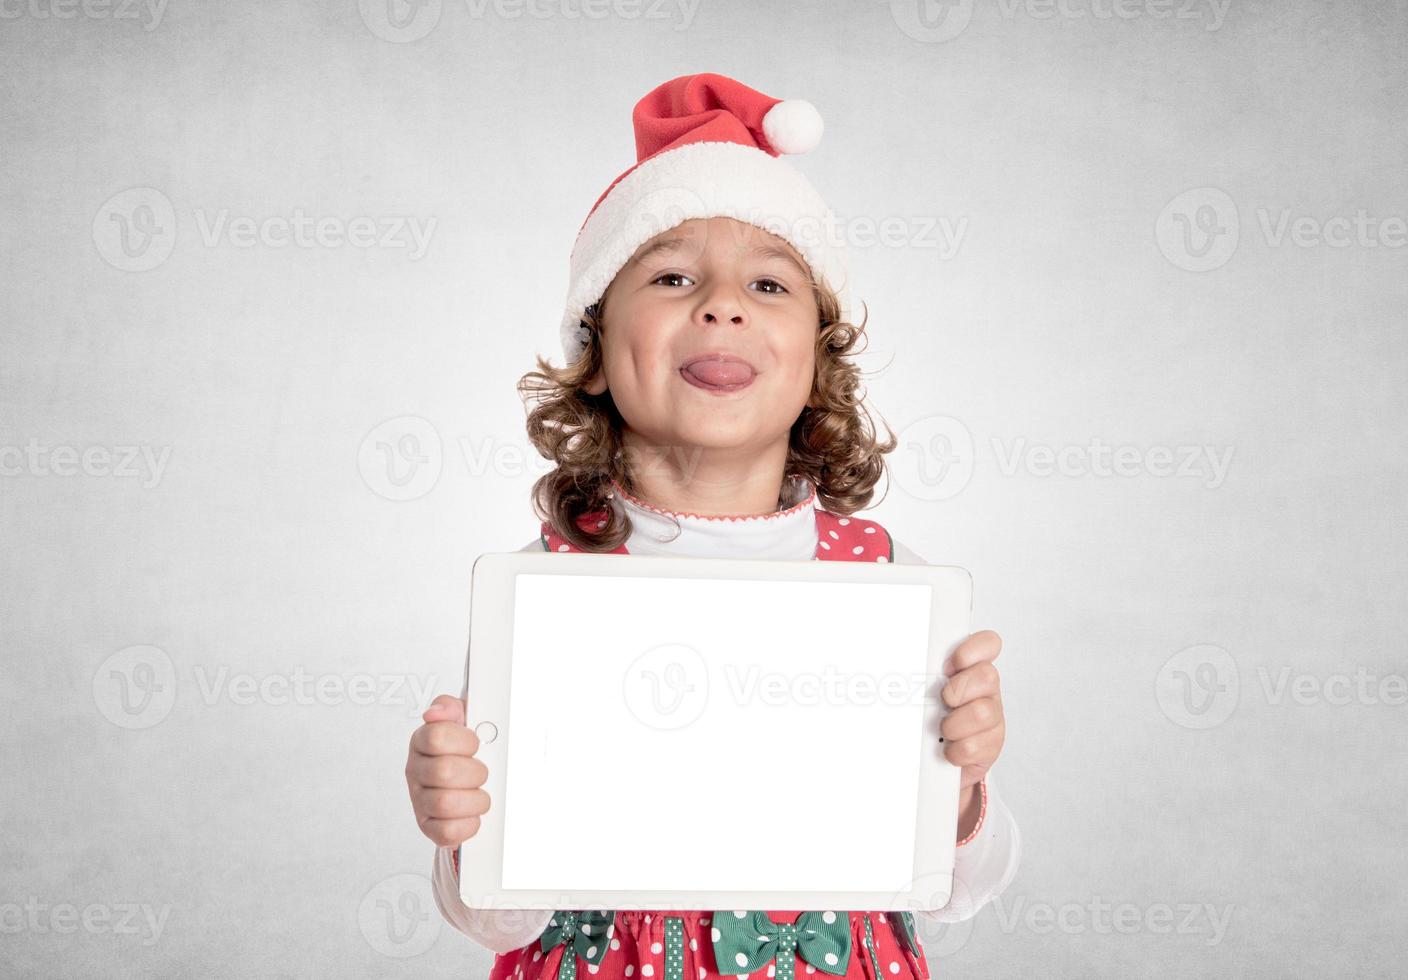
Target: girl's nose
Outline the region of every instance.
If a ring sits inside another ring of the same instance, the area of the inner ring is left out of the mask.
[[[732,314],[729,318],[730,322],[737,324],[743,323],[743,316],[741,312]],[[705,311],[704,318],[706,322],[714,322],[722,318],[717,316],[712,312]]]
[[[746,316],[742,304],[725,285],[720,284],[705,297],[698,310],[703,323],[710,324],[727,321],[737,326],[746,323]]]

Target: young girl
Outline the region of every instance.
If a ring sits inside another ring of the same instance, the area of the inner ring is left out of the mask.
[[[775,100],[718,74],[674,78],[646,95],[634,110],[638,162],[599,197],[576,239],[562,336],[567,366],[555,369],[541,359],[519,386],[540,396],[527,421],[531,441],[557,467],[533,488],[541,534],[521,550],[713,557],[923,562],[873,521],[848,516],[868,505],[895,439],[878,443],[856,396],[859,369],[845,360],[864,333],[848,321],[841,243],[816,230],[833,218],[805,178],[777,155],[811,150],[820,137],[821,120],[808,102]],[[419,826],[439,846],[432,876],[438,906],[454,926],[497,954],[490,980],[573,980],[581,969],[601,980],[826,975],[861,980],[928,980],[914,915],[902,912],[471,910],[459,900],[456,848],[475,834],[490,802],[483,789],[487,775],[460,699],[442,694],[413,736],[406,774]],[[971,917],[1013,879],[1021,852],[1016,823],[994,790],[989,772],[1002,748],[1005,726],[995,661],[1001,640],[986,630],[961,643],[946,665],[944,754],[961,769],[960,824],[933,833],[954,833],[958,845],[952,901],[942,911],[917,913],[921,920],[950,923]]]

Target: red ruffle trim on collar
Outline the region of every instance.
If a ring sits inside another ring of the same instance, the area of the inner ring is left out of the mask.
[[[879,563],[894,562],[893,540],[886,529],[876,521],[853,517],[840,517],[819,508],[814,511],[818,536],[818,543],[813,558],[819,560],[873,561]],[[544,520],[540,525],[540,534],[545,552],[576,552],[580,550],[566,541]],[[604,527],[609,516],[607,511],[600,510],[580,515],[577,520],[578,528],[587,533],[594,526],[598,530]],[[629,554],[624,543],[606,554]]]

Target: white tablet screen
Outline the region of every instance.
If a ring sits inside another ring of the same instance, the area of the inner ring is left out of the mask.
[[[927,585],[519,574],[516,580],[504,809],[503,888],[896,890],[912,881],[932,591]]]

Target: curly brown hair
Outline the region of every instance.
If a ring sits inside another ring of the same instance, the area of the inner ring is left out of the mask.
[[[528,437],[539,453],[557,466],[535,482],[531,495],[535,514],[575,547],[588,552],[610,552],[629,539],[631,519],[607,505],[613,479],[633,495],[637,491],[625,459],[622,435],[624,423],[608,390],[597,396],[583,390],[602,368],[603,356],[600,339],[605,300],[588,308],[580,321],[590,334],[584,352],[575,363],[559,369],[537,356],[538,370],[526,373],[516,385],[522,400],[536,402],[526,416]],[[885,467],[883,456],[897,448],[894,433],[885,425],[889,438],[880,443],[858,390],[862,371],[848,359],[864,350],[866,317],[858,326],[841,319],[839,298],[825,282],[811,283],[817,310],[816,369],[811,398],[791,428],[784,478],[802,477],[814,484],[822,509],[845,517],[867,507]],[[609,516],[604,526],[581,528],[580,517],[602,509]]]

